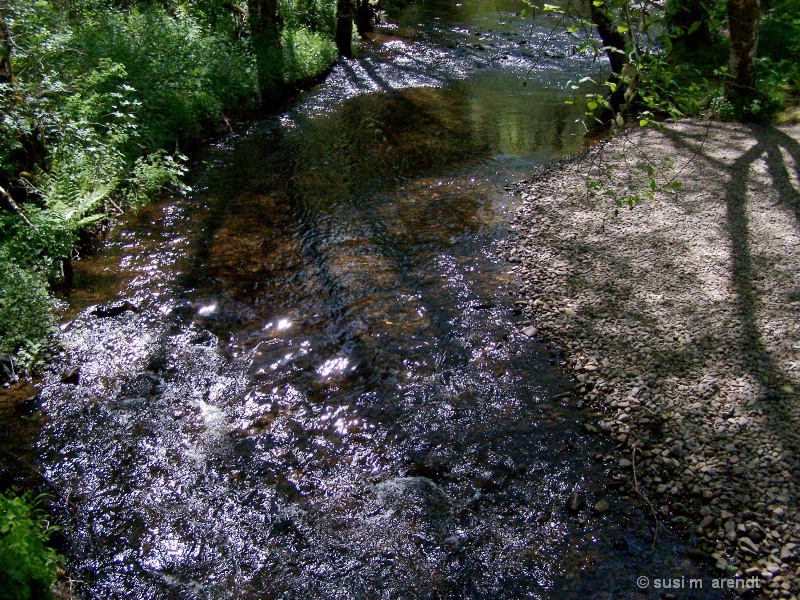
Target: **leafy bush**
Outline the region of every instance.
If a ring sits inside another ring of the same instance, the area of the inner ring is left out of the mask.
[[[281,43],[284,56],[284,78],[287,83],[302,81],[317,76],[326,70],[337,59],[337,50],[335,44],[328,38],[322,34],[313,32],[305,28],[298,29],[285,29],[282,33]]]
[[[4,600],[26,600],[33,598],[50,597],[49,588],[55,577],[60,558],[53,549],[46,546],[48,540],[53,528],[42,522],[42,515],[35,507],[36,502],[29,493],[21,496],[8,492],[0,495],[0,575],[0,597]]]
[[[759,90],[762,102],[768,106],[782,103],[786,94],[800,96],[800,1],[794,1],[780,3],[768,11],[761,20],[757,63],[758,79],[761,85]]]
[[[625,118],[648,125],[662,118],[704,114],[717,118],[751,121],[767,121],[782,106],[788,96],[800,94],[800,0],[765,0],[766,10],[760,24],[755,93],[727,99],[720,92],[729,87],[731,74],[728,65],[730,46],[726,25],[726,3],[721,1],[689,0],[671,0],[666,3],[623,0],[592,0],[590,7],[591,19],[571,1],[564,6],[544,4],[544,12],[556,13],[568,33],[583,39],[577,49],[623,63],[607,84],[609,91],[589,93],[586,97],[587,115],[590,121],[623,125]],[[601,33],[608,46],[591,34],[596,30]]]
[[[47,0],[18,0],[6,19],[15,41],[13,60],[18,79],[15,85],[0,84],[0,179],[27,186],[27,200],[20,203],[25,219],[11,211],[0,211],[0,350],[18,353],[17,362],[25,367],[46,343],[52,321],[46,283],[58,281],[81,231],[113,212],[141,205],[162,187],[183,188],[179,178],[185,173],[184,156],[161,149],[198,132],[204,123],[218,118],[224,109],[241,107],[255,97],[252,63],[242,42],[229,41],[204,29],[198,20],[179,10],[173,16],[159,6],[147,6],[127,12],[109,7],[98,0],[71,3],[78,15],[70,22],[56,4]],[[41,138],[47,151],[46,159],[23,173],[24,139]]]
[[[58,281],[81,231],[112,214],[140,206],[161,188],[186,189],[181,183],[186,157],[173,149],[184,140],[197,136],[205,125],[219,119],[224,112],[254,105],[259,95],[255,62],[245,37],[244,0],[69,0],[17,0],[2,14],[14,40],[12,59],[18,81],[0,84],[0,183],[11,186],[24,215],[18,211],[0,210],[0,263],[3,285],[0,294],[0,349],[21,352],[22,363],[44,345],[53,319],[45,317],[49,304],[45,284]],[[332,37],[335,24],[335,3],[331,0],[280,0],[280,10],[285,29],[281,36],[282,70],[279,75],[289,84],[318,76],[337,59]],[[41,156],[31,156],[31,140],[36,140]]]
[[[760,23],[759,45],[758,50],[759,55],[776,62],[784,60],[797,64],[800,60],[800,1],[795,0],[788,2],[782,2],[765,13]]]
[[[203,122],[218,118],[224,109],[237,108],[256,96],[253,63],[244,53],[244,48],[204,29],[196,19],[181,10],[172,17],[161,7],[145,5],[128,13],[117,11],[98,11],[93,13],[82,31],[77,45],[80,52],[73,61],[78,69],[96,68],[105,59],[123,65],[126,73],[126,83],[136,90],[141,104],[138,108],[140,140],[145,142],[145,151],[154,151],[188,134],[197,134]]]
[[[307,29],[312,32],[322,34],[330,39],[334,35],[336,24],[336,2],[332,0],[279,0],[279,13],[286,29],[290,30]]]
[[[0,278],[3,282],[0,292],[0,351],[16,354],[18,367],[28,369],[43,347],[53,327],[52,301],[48,293],[47,280],[43,275],[35,271],[22,269],[12,262],[8,261],[0,254]]]

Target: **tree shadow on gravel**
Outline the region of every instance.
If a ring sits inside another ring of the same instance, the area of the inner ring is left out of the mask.
[[[788,433],[792,426],[792,413],[790,403],[798,400],[791,386],[791,380],[778,364],[765,343],[758,322],[758,306],[760,293],[755,282],[759,270],[752,253],[751,230],[747,209],[750,172],[755,163],[764,156],[773,189],[777,192],[778,200],[775,206],[782,206],[791,211],[800,225],[800,194],[793,183],[790,168],[800,177],[800,144],[787,134],[774,128],[754,126],[748,128],[748,133],[757,143],[741,154],[730,164],[709,155],[687,138],[692,137],[673,130],[666,130],[666,135],[679,149],[691,151],[710,163],[714,171],[727,177],[723,201],[726,209],[725,224],[730,244],[734,301],[741,332],[739,352],[746,370],[760,383],[764,392],[760,400],[771,416],[773,430],[789,447],[796,456],[799,449],[796,441]],[[788,165],[782,150],[786,152],[794,165]]]

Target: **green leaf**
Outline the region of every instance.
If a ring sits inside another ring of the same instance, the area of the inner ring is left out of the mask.
[[[648,119],[642,118],[644,119],[640,119],[639,124],[641,127],[645,127],[649,123]]]
[[[76,227],[82,228],[105,219],[108,215],[102,213],[79,219],[76,223]]]
[[[686,34],[690,35],[696,31],[698,30],[701,25],[701,21],[697,21],[693,23],[692,23],[688,30]]]
[[[626,26],[628,25],[620,25],[618,26],[617,27],[617,31],[620,33],[624,33],[628,31],[630,29]]]
[[[598,108],[598,103],[593,101],[588,101],[587,104],[588,109],[592,111]]]

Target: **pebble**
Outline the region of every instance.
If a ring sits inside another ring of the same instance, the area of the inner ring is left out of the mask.
[[[747,553],[752,555],[756,555],[760,553],[760,551],[757,545],[747,537],[741,537],[738,542],[739,547]]]
[[[586,505],[585,500],[581,494],[577,492],[572,492],[568,497],[566,505],[567,509],[570,513],[575,514],[579,513]]]
[[[598,514],[602,514],[606,513],[610,509],[610,505],[606,499],[601,499],[595,504],[593,508],[594,512]]]
[[[685,182],[679,197],[660,196],[609,218],[599,198],[569,192],[586,190],[578,170],[560,171],[525,185],[518,217],[520,272],[527,295],[524,316],[537,324],[536,338],[565,350],[563,357],[579,377],[578,400],[594,411],[583,431],[603,435],[619,449],[614,459],[620,469],[631,469],[633,455],[643,492],[659,500],[658,507],[699,536],[698,551],[713,555],[719,569],[768,574],[778,595],[786,598],[800,593],[800,502],[800,404],[795,396],[800,386],[800,323],[797,319],[796,281],[800,280],[800,234],[793,219],[787,219],[779,202],[783,196],[763,162],[735,162],[749,143],[778,143],[782,135],[800,139],[800,126],[765,131],[757,141],[745,126],[711,127],[701,151],[712,159],[677,176]],[[730,232],[748,240],[751,266],[754,306],[751,322],[758,345],[744,324],[732,272]],[[751,181],[765,182],[758,194],[747,193],[747,219],[732,223],[724,198],[734,167]],[[637,145],[661,156],[672,153],[676,164],[685,164],[691,154],[674,155],[677,147],[659,132],[647,130],[631,134],[645,138]],[[666,126],[678,132],[705,137],[706,128],[695,121]],[[605,157],[612,156],[617,139],[602,149]],[[767,565],[779,566],[776,576]],[[594,169],[587,161],[580,169]],[[628,171],[618,170],[622,181]]]

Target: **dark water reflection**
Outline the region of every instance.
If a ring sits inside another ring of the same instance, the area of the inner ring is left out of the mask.
[[[478,598],[651,598],[635,586],[636,575],[696,574],[667,535],[652,556],[647,517],[607,489],[609,466],[589,457],[604,450],[578,435],[577,412],[551,398],[572,384],[548,363],[546,353],[518,332],[514,287],[499,256],[510,210],[503,181],[526,176],[536,163],[580,149],[581,134],[556,85],[588,65],[575,58],[540,64],[531,81],[550,78],[551,86],[521,86],[519,75],[532,60],[500,33],[530,26],[519,19],[486,32],[486,6],[462,23],[464,30],[425,28],[406,39],[410,25],[381,32],[358,60],[338,66],[328,81],[281,117],[243,127],[205,155],[194,197],[155,204],[121,226],[105,253],[82,264],[73,301],[77,313],[63,328],[70,364],[80,364],[81,383],[71,387],[50,373],[41,393],[50,421],[38,442],[44,469],[62,491],[72,570],[85,582],[86,596],[122,598]],[[592,502],[606,495],[615,507],[610,516],[569,515],[563,507],[567,493],[578,489]],[[100,320],[88,306],[118,297],[132,298],[142,310]],[[504,53],[489,55],[456,39],[478,33]]]

